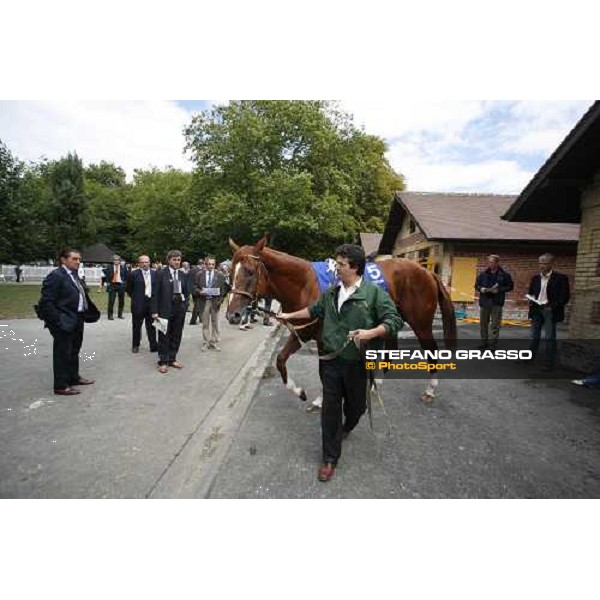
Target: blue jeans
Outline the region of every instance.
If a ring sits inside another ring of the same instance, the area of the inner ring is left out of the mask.
[[[557,353],[556,330],[556,324],[553,319],[551,307],[545,307],[537,309],[533,315],[532,321],[530,351],[532,351],[534,358],[537,356],[540,344],[542,331],[544,332],[545,344],[545,364],[550,367],[553,367],[555,362]]]

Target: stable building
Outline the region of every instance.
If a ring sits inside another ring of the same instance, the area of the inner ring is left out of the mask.
[[[501,266],[511,273],[515,284],[515,290],[508,294],[504,314],[507,319],[522,319],[527,317],[528,302],[524,299],[531,277],[538,272],[538,257],[548,251],[556,256],[556,269],[574,278],[579,226],[572,223],[518,223],[505,221],[501,218],[518,197],[513,195],[413,192],[399,191],[395,195],[379,247],[379,258],[400,257],[419,262],[422,266],[440,275],[443,282],[450,291],[456,308],[468,316],[479,317],[478,300],[474,287],[477,274],[487,267],[487,255],[498,254],[501,258]]]
[[[596,101],[576,125],[507,210],[503,217],[512,224],[519,225],[532,222],[539,223],[580,224],[580,237],[577,249],[574,283],[572,287],[571,316],[569,323],[569,338],[573,340],[584,339],[600,339],[600,102]],[[563,271],[557,263],[556,270]]]

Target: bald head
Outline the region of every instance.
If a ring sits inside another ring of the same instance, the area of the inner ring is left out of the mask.
[[[150,267],[150,260],[149,256],[144,255],[140,255],[138,259],[138,264],[141,269],[148,270]]]

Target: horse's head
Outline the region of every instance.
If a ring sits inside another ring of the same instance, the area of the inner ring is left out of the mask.
[[[229,241],[233,254],[231,268],[231,275],[232,295],[227,314],[228,321],[232,324],[240,323],[243,309],[267,292],[269,284],[269,278],[267,270],[262,260],[262,253],[268,242],[268,233],[253,246],[238,246],[231,238]]]

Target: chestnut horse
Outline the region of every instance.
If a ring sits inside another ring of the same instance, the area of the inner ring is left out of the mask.
[[[320,295],[317,279],[309,261],[268,248],[268,233],[253,246],[238,246],[233,240],[229,240],[233,253],[231,269],[232,277],[232,297],[227,314],[228,321],[232,322],[241,316],[241,312],[251,301],[268,294],[280,302],[283,312],[289,313],[311,305]],[[441,310],[445,343],[449,349],[454,349],[456,340],[456,321],[453,304],[439,277],[412,261],[396,258],[381,261],[377,264],[387,284],[389,292],[401,317],[412,329],[424,350],[437,350],[438,346],[432,334],[432,324],[438,302]],[[320,323],[316,321],[294,321],[294,329],[277,358],[277,367],[284,384],[303,400],[307,400],[305,391],[296,385],[288,375],[286,365],[287,359],[301,347],[301,343],[311,339],[320,340]],[[431,402],[435,396],[435,389],[438,383],[436,377],[432,377],[420,398],[425,402]],[[386,340],[386,349],[397,348],[397,340]]]

